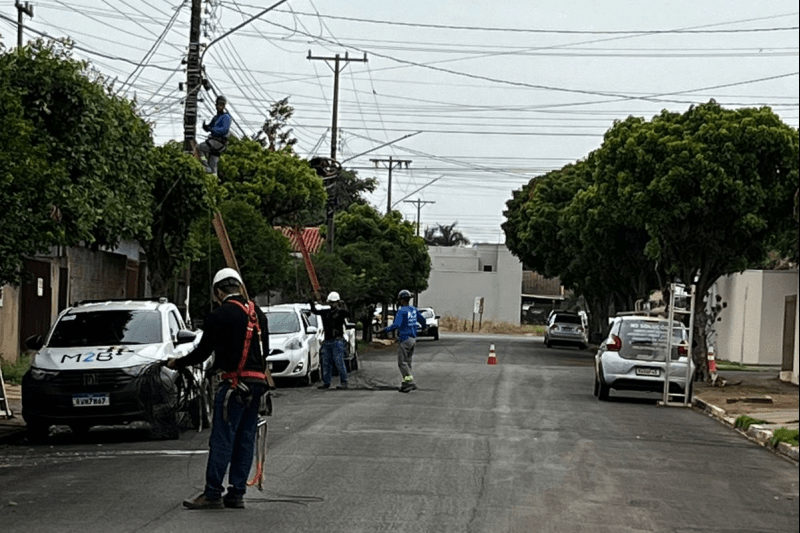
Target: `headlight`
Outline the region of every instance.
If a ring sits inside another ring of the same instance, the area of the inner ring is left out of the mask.
[[[302,343],[300,339],[296,337],[289,341],[286,345],[286,349],[291,350],[298,350],[302,348]]]
[[[36,380],[50,380],[57,376],[60,373],[57,371],[52,371],[35,368],[31,366],[31,377]]]

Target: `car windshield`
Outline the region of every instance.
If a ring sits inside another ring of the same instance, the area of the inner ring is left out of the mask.
[[[269,334],[283,334],[301,332],[301,326],[297,314],[291,311],[268,311],[266,315],[268,322]]]
[[[564,314],[557,314],[554,318],[553,322],[556,323],[581,324],[581,320],[578,315]]]
[[[88,312],[70,313],[63,316],[56,326],[50,339],[49,347],[79,347],[128,344],[150,344],[162,342],[161,314],[157,311],[143,310],[105,310]]]

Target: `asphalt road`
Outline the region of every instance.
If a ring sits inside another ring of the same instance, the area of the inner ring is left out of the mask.
[[[689,409],[657,406],[660,394],[612,392],[611,402],[600,402],[592,396],[592,354],[569,348],[546,349],[538,337],[442,335],[441,341],[419,340],[414,369],[420,389],[409,394],[398,394],[399,375],[392,348],[365,357],[347,392],[281,385],[275,397],[275,416],[271,417],[266,491],[249,490],[245,510],[189,511],[182,508],[181,501],[202,491],[208,432],[185,431],[177,441],[149,439],[145,430],[134,428],[96,428],[80,439],[65,430],[45,445],[32,446],[23,441],[0,446],[0,530],[4,532],[204,532],[241,531],[358,533],[403,532],[503,533],[568,532],[772,533],[798,531],[798,468],[698,412]],[[486,365],[490,344],[495,344],[498,365]]]

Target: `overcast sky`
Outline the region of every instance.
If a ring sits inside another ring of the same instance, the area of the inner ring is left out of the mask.
[[[287,96],[296,109],[293,124],[299,156],[330,155],[333,73],[327,62],[307,60],[308,53],[329,58],[338,53],[369,62],[351,62],[341,73],[339,95],[340,160],[364,177],[377,177],[382,185],[370,199],[381,212],[387,209],[387,169],[376,169],[369,159],[410,159],[410,167],[393,171],[392,204],[410,220],[417,220],[416,200],[430,202],[421,207],[422,226],[454,223],[472,242],[503,242],[502,213],[511,194],[533,177],[583,158],[598,146],[612,122],[632,115],[650,118],[664,109],[680,112],[713,98],[726,107],[769,106],[789,125],[798,128],[798,7],[796,1],[570,1],[494,0],[315,1],[291,0],[210,46],[204,58],[208,78],[229,101],[237,135],[257,132],[272,102]],[[26,40],[43,33],[55,37],[69,36],[76,43],[76,54],[116,81],[121,93],[137,99],[143,116],[153,123],[156,144],[182,138],[182,94],[177,85],[186,78],[181,64],[188,42],[191,0],[33,0],[34,19],[26,18]],[[278,1],[217,0],[204,3],[204,43],[209,43]],[[15,0],[0,0],[0,38],[7,49],[16,46],[17,30]],[[213,116],[211,96],[201,105],[200,122]],[[384,143],[409,135],[406,139],[360,156]]]

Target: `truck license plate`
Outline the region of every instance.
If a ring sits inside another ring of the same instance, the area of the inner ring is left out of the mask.
[[[94,406],[106,406],[110,405],[110,398],[108,393],[83,393],[79,394],[73,394],[73,407]]]

